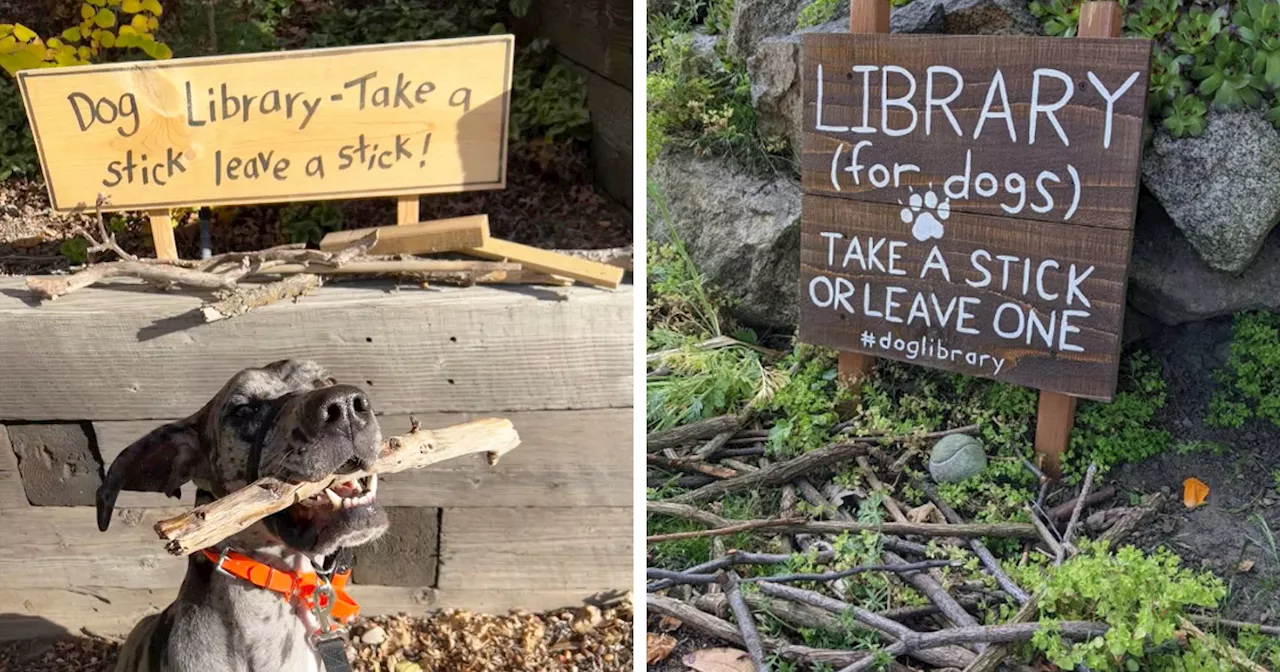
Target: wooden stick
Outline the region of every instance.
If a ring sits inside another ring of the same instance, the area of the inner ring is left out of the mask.
[[[310,291],[318,288],[324,283],[319,276],[307,273],[288,276],[281,280],[253,287],[248,287],[235,290],[216,301],[203,305],[200,310],[205,322],[209,323],[242,315],[253,309],[286,299],[295,299]]]
[[[865,444],[855,443],[837,443],[751,473],[709,484],[698,489],[669,498],[669,501],[680,503],[692,503],[709,501],[730,492],[763,487],[780,486],[804,474],[816,469],[846,461],[866,452]]]
[[[650,433],[646,439],[646,452],[656,452],[669,448],[673,448],[684,444],[712,438],[726,431],[737,431],[744,422],[743,416],[734,414],[727,414],[672,428]]]
[[[489,236],[489,223],[487,215],[470,216],[422,222],[400,222],[396,225],[331,232],[320,241],[320,249],[325,251],[341,249],[367,235],[373,235],[376,240],[369,254],[385,255],[406,254],[424,254],[455,251],[484,245]]]
[[[989,648],[981,654],[970,664],[962,672],[993,672],[1002,663],[1004,658],[1009,652],[1008,647],[1002,644],[998,644]],[[1010,621],[1011,624],[1018,623],[1025,623],[1035,621],[1038,615],[1038,599],[1034,596],[1022,604],[1019,610]]]
[[[744,644],[750,655],[756,672],[769,672],[764,660],[764,649],[757,629],[750,610],[743,599],[739,578],[735,572],[722,570],[717,576],[718,582],[723,590],[734,616],[743,639]]]
[[[1228,658],[1239,667],[1256,672],[1272,672],[1266,668],[1253,662],[1239,650],[1230,644],[1208,636],[1189,620],[1183,616],[1179,618],[1182,629],[1194,637],[1200,640],[1220,655]]]
[[[835,534],[868,531],[891,535],[915,535],[933,537],[954,537],[961,538],[986,536],[991,537],[1034,539],[1041,538],[1034,525],[1023,523],[1001,523],[956,525],[920,523],[890,523],[868,524],[840,521],[805,521],[798,519],[769,519],[763,520],[730,521],[736,524],[718,528],[650,536],[647,540],[648,544],[674,540],[722,536],[750,530],[767,529],[774,533]]]
[[[1062,544],[1064,548],[1070,546],[1070,542],[1078,522],[1080,514],[1091,489],[1098,468],[1096,462],[1091,462],[1086,474],[1081,491],[1062,538]],[[1064,558],[1060,556],[1055,559],[1055,566],[1060,565]]]
[[[996,580],[998,584],[1020,604],[1024,604],[1030,600],[1030,595],[1020,588],[1004,571],[999,562],[979,538],[969,538],[966,543]],[[960,524],[964,522],[963,518],[944,501],[933,486],[926,482],[920,482],[919,485],[929,498],[948,521],[955,524]]]
[[[1077,497],[1060,504],[1047,510],[1046,514],[1049,519],[1056,522],[1071,515],[1081,498]],[[1088,495],[1084,500],[1084,506],[1088,507],[1110,499],[1114,496],[1116,491],[1114,486],[1108,486]]]
[[[109,278],[118,277],[133,277],[157,283],[174,284],[207,289],[234,289],[238,277],[229,275],[209,273],[175,266],[137,261],[118,261],[95,264],[68,276],[44,277],[28,277],[26,281],[27,287],[42,299],[51,300]]]
[[[1160,509],[1164,502],[1164,495],[1158,491],[1151,494],[1146,502],[1127,513],[1110,528],[1101,534],[1098,539],[1113,546],[1118,546],[1120,542],[1140,526],[1150,516],[1155,514]]]
[[[319,275],[383,274],[388,275],[412,274],[451,273],[463,272],[483,274],[500,272],[513,273],[523,270],[520,265],[510,263],[457,260],[419,259],[389,260],[357,260],[348,262],[339,266],[320,266],[308,264],[286,264],[269,267],[256,271],[253,275],[287,275],[301,273],[313,273]]]
[[[495,238],[489,238],[482,246],[460,250],[466,254],[490,260],[505,260],[520,263],[527,268],[552,275],[563,276],[588,284],[609,289],[617,289],[626,271],[620,268]]]
[[[168,541],[165,549],[173,555],[184,556],[233,535],[262,519],[323,491],[332,484],[353,481],[373,473],[385,474],[423,468],[435,463],[474,453],[486,453],[490,464],[496,464],[499,458],[518,446],[520,439],[510,421],[503,419],[481,419],[437,430],[422,430],[413,420],[414,428],[409,433],[386,440],[372,471],[329,477],[317,482],[289,483],[273,477],[262,478],[235,492],[176,517],[156,522],[155,529],[160,538]]]

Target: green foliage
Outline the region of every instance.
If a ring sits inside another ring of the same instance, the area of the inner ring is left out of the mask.
[[[972,517],[981,522],[1031,522],[1026,508],[1035,501],[1037,480],[1035,476],[1018,461],[1005,459],[991,462],[983,473],[958,483],[941,484],[937,486],[940,497],[952,508],[972,512]]]
[[[554,52],[545,38],[533,41],[518,57],[514,75],[513,91],[523,92],[513,96],[510,117],[510,131],[513,137],[550,143],[566,140],[586,140],[590,138],[590,128],[585,81],[581,74],[556,61]]]
[[[1081,477],[1091,461],[1096,462],[1102,472],[1118,464],[1139,462],[1169,449],[1171,437],[1168,431],[1158,428],[1154,422],[1157,412],[1164,406],[1166,399],[1166,384],[1158,364],[1145,353],[1135,352],[1123,362],[1119,388],[1111,404],[1085,402],[1080,404],[1068,451],[1064,460],[1064,473],[1072,482]]]
[[[1194,607],[1213,609],[1228,592],[1222,582],[1210,573],[1198,574],[1181,566],[1180,559],[1165,549],[1148,555],[1133,547],[1122,547],[1112,554],[1103,543],[1082,541],[1080,554],[1058,567],[1032,564],[1013,568],[1015,581],[1038,595],[1041,621],[1068,620],[1102,621],[1111,627],[1104,636],[1072,644],[1050,628],[1036,633],[1031,644],[1061,669],[1072,669],[1081,664],[1097,672],[1117,672],[1137,670],[1178,670],[1223,669],[1209,651],[1194,645],[1188,651],[1154,652],[1166,644],[1176,642],[1181,619]]]
[[[313,243],[318,244],[325,234],[343,229],[344,218],[341,211],[328,202],[292,204],[281,209],[279,215],[279,227],[293,243]]]
[[[823,24],[834,19],[839,5],[839,0],[814,0],[802,9],[798,17],[797,28],[802,29]]]
[[[0,24],[0,66],[10,74],[27,69],[81,65],[106,60],[130,60],[141,55],[158,60],[172,58],[172,48],[154,38],[163,10],[159,0],[85,0],[80,7],[80,22],[53,36],[43,38],[22,24]]]
[[[88,252],[89,244],[84,238],[78,237],[65,239],[59,246],[59,253],[74,264],[83,264],[88,262]]]
[[[1243,0],[1214,7],[1202,0],[1125,0],[1121,2],[1126,14],[1122,35],[1152,39],[1155,43],[1150,81],[1150,115],[1176,138],[1202,135],[1209,106],[1219,109],[1238,109],[1244,107],[1262,107],[1273,124],[1280,126],[1280,6],[1273,0]],[[1081,0],[1033,0],[1029,6],[1048,35],[1070,37],[1077,33]]]
[[[1226,367],[1214,373],[1219,386],[1211,398],[1207,424],[1223,427],[1239,427],[1248,419],[1255,415],[1280,427],[1280,315],[1264,312],[1240,313],[1234,318],[1231,348]]]
[[[650,431],[657,431],[740,410],[767,389],[765,370],[758,352],[744,347],[731,347],[708,350],[687,346],[684,350],[667,356],[663,363],[669,374],[648,377],[646,388],[647,404],[646,418]]]
[[[751,85],[744,62],[729,58],[719,41],[709,53],[695,50],[693,36],[687,23],[668,14],[659,16],[655,26],[651,26],[648,58],[650,65],[647,81],[647,157],[651,162],[667,147],[732,157],[749,167],[763,170],[783,168],[790,161],[785,137],[761,137],[756,126],[756,117],[751,95]]]
[[[1267,665],[1272,669],[1280,668],[1280,638],[1259,634],[1257,626],[1250,626],[1243,629],[1238,633],[1236,646],[1251,660]]]
[[[38,157],[33,139],[19,94],[15,83],[7,79],[0,79],[0,181],[13,176],[33,177],[39,173]]]
[[[647,306],[649,325],[661,324],[664,329],[703,339],[719,336],[723,334],[717,305],[720,301],[692,260],[674,225],[665,195],[655,183],[649,183],[648,196],[652,207],[649,214],[649,227],[653,230],[660,228],[666,232],[668,244],[649,246],[647,264],[648,301]]]
[[[839,421],[837,406],[851,404],[852,392],[837,382],[837,359],[834,352],[822,352],[805,362],[794,375],[788,375],[762,406],[762,414],[772,418],[773,425],[770,430],[768,448],[771,453],[785,458],[829,444],[833,438],[831,431]],[[779,369],[789,370],[803,358],[803,349],[797,349],[779,363]]]

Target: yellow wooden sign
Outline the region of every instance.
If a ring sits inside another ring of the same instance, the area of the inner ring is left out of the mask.
[[[55,211],[94,206],[100,194],[107,197],[109,210],[292,201],[495,189],[505,187],[507,131],[514,37],[501,35],[461,39],[21,71],[18,77]]]

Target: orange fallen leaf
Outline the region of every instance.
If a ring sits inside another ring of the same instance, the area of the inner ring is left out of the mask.
[[[1189,509],[1193,509],[1203,504],[1209,495],[1210,489],[1207,485],[1198,479],[1194,478],[1189,478],[1184,481],[1184,505]]]
[[[731,648],[710,648],[695,651],[685,655],[681,661],[688,667],[699,672],[754,672],[754,666],[747,652]]]
[[[646,654],[647,664],[651,665],[661,661],[667,657],[675,647],[677,643],[676,639],[670,635],[664,634],[647,633],[646,644]]]
[[[1255,562],[1250,559],[1246,559],[1241,562],[1237,567],[1237,571],[1244,573],[1250,572],[1255,566]]]

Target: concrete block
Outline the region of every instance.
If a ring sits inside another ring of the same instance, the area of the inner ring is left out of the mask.
[[[391,524],[385,535],[371,543],[354,549],[352,555],[353,583],[370,585],[426,587],[436,585],[439,556],[439,523],[440,509],[420,507],[388,507],[386,511]]]
[[[102,466],[94,451],[89,430],[83,424],[31,424],[7,426],[10,442],[17,457],[19,474],[28,500],[35,506],[94,506],[95,493],[102,481]]]

